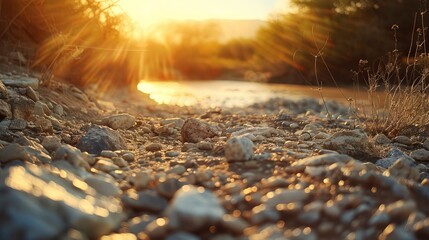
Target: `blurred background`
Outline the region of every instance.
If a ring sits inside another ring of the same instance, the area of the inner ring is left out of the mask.
[[[346,87],[354,84],[356,74],[364,62],[375,68],[389,62],[393,53],[398,54],[400,61],[406,62],[416,58],[426,51],[424,43],[426,36],[426,1],[418,0],[257,0],[183,0],[179,1],[167,0],[0,0],[0,33],[2,54],[19,53],[25,61],[19,61],[24,67],[40,70],[46,83],[55,77],[60,77],[81,86],[96,84],[100,90],[115,87],[138,88],[143,91],[150,89],[165,90],[179,85],[149,85],[151,81],[196,82],[222,80],[223,89],[209,84],[210,88],[228,90],[228,81],[241,81],[242,85],[235,83],[230,88],[240,88],[246,81],[259,84],[245,86],[254,92],[261,88],[260,83],[274,83],[316,86],[339,86]],[[199,91],[197,86],[187,84],[189,91]]]

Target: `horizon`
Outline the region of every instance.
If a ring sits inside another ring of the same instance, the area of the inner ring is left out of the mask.
[[[288,0],[237,0],[233,1],[223,0],[214,1],[206,0],[184,0],[179,2],[168,0],[149,1],[135,0],[120,0],[118,4],[120,8],[142,28],[147,29],[153,28],[162,23],[176,21],[195,21],[218,20],[254,20],[267,21],[271,15],[277,12],[287,11],[288,5]],[[227,8],[224,6],[230,6]]]

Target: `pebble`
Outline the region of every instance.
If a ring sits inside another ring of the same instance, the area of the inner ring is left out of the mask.
[[[19,96],[14,98],[10,101],[12,112],[13,118],[18,119],[23,119],[27,121],[28,121],[32,120],[34,111],[35,103],[34,101],[25,97]]]
[[[99,125],[92,125],[89,129],[84,136],[79,139],[77,146],[81,151],[85,151],[89,153],[98,155],[104,150],[111,150],[113,151],[118,150],[122,150],[127,149],[127,145],[124,139],[118,132],[111,129],[107,127],[97,126]]]
[[[402,220],[407,219],[410,214],[416,210],[416,204],[413,200],[409,200],[405,201],[403,200],[399,200],[386,206],[386,213],[393,219]]]
[[[12,114],[10,105],[5,101],[1,99],[0,100],[0,120],[7,119],[8,119],[12,118]]]
[[[29,154],[25,149],[24,147],[18,144],[10,144],[5,147],[1,149],[0,150],[0,162],[4,164],[15,160],[26,161],[31,161],[31,158]]]
[[[171,226],[176,229],[182,229],[186,231],[194,231],[206,226],[220,222],[225,213],[225,211],[216,196],[212,192],[201,187],[196,188],[190,185],[186,185],[177,191],[167,211]]]
[[[148,144],[146,147],[145,145],[145,149],[146,151],[155,152],[162,150],[162,144],[158,143],[152,143]]]
[[[110,158],[118,157],[118,154],[110,150],[104,150],[100,152],[100,155],[101,157]]]
[[[167,151],[165,155],[168,157],[176,157],[180,155],[180,152],[176,151]]]
[[[386,158],[381,159],[377,160],[375,164],[378,166],[386,169],[393,165],[398,159],[402,158],[406,158],[412,161],[414,161],[413,159],[400,150],[396,148],[394,148],[388,152]]]
[[[376,135],[375,135],[373,139],[374,143],[379,145],[383,145],[391,143],[391,140],[385,135],[381,133],[380,133]]]
[[[35,102],[37,102],[39,99],[38,93],[30,86],[27,86],[26,89],[26,96]]]
[[[354,130],[346,130],[333,134],[332,137],[327,140],[323,143],[323,147],[332,150],[336,151],[343,154],[354,155],[359,155],[365,152],[370,146],[367,134],[359,128]]]
[[[129,165],[127,161],[126,161],[121,157],[113,157],[112,160],[114,164],[121,168],[126,167]]]
[[[397,137],[393,138],[393,142],[396,142],[402,144],[407,145],[407,146],[412,144],[411,139],[409,137],[405,136],[395,136]]]
[[[423,149],[418,149],[414,151],[413,150],[409,156],[418,161],[422,161],[426,162],[429,161],[429,150],[424,149],[422,148]]]
[[[12,119],[11,123],[10,121],[9,129],[12,130],[24,130],[27,126],[28,124],[26,120],[18,118],[14,118],[16,119]]]
[[[427,138],[423,143],[422,145],[424,149],[429,150],[429,138]]]
[[[156,192],[152,190],[145,190],[137,192],[130,191],[125,195],[121,198],[123,203],[125,207],[131,208],[135,210],[142,211],[147,211],[156,213],[164,210],[167,208],[168,204],[167,200],[162,197]]]
[[[181,175],[186,172],[186,168],[182,165],[177,165],[167,171],[167,174],[173,173],[174,174]]]
[[[147,188],[152,180],[151,175],[149,171],[142,171],[136,173],[131,177],[131,181],[134,186],[135,189],[137,190],[141,190]]]
[[[58,104],[57,103],[53,109],[53,112],[59,116],[62,117],[60,116],[64,116],[64,109],[62,105]]]
[[[121,192],[116,183],[112,179],[104,177],[98,176],[91,176],[84,179],[85,183],[86,183],[91,187],[95,189],[99,194],[110,197],[118,196]]]
[[[269,192],[262,198],[262,202],[268,207],[274,208],[279,204],[285,204],[301,202],[305,200],[309,197],[309,196],[310,195],[303,190],[296,190],[282,189],[278,189],[273,192]]]
[[[175,178],[169,178],[165,179],[160,179],[156,187],[157,192],[162,196],[163,196],[169,199],[173,197],[174,195],[184,184],[177,179]]]
[[[55,136],[47,136],[43,138],[42,145],[47,151],[51,152],[55,152],[61,145],[61,140],[59,137]]]
[[[197,143],[207,138],[212,138],[219,135],[219,129],[216,127],[200,120],[193,118],[188,118],[184,123],[181,129],[181,138],[182,142],[186,142]]]
[[[86,155],[82,154],[82,152],[78,149],[74,147],[67,144],[62,144],[55,152],[53,158],[53,160],[65,160],[75,167],[81,167],[85,169],[89,170],[90,168],[88,160],[92,159]]]
[[[128,129],[134,126],[136,119],[135,117],[129,114],[124,113],[122,114],[113,115],[103,118],[101,121],[102,124],[108,126],[113,129],[117,130],[118,129]]]
[[[397,226],[393,224],[389,224],[380,235],[378,239],[383,240],[417,240],[413,234],[405,229],[404,227]]]
[[[91,239],[95,239],[111,232],[118,227],[123,218],[121,203],[115,198],[101,195],[88,186],[82,179],[72,173],[49,166],[28,166],[18,166],[9,168],[0,178],[0,187],[3,191],[0,197],[0,201],[7,213],[2,215],[5,222],[0,230],[0,235],[6,239],[15,239],[19,236],[26,236],[33,239],[56,239],[61,237],[66,229],[74,229]]]
[[[94,168],[96,168],[98,170],[108,173],[119,169],[119,167],[113,163],[110,159],[105,158],[101,158],[95,163]]]
[[[254,146],[253,142],[246,137],[232,137],[226,142],[225,149],[225,156],[227,161],[229,162],[242,161],[246,161],[251,159],[253,155],[253,150]]]
[[[400,177],[411,180],[416,181],[419,179],[419,175],[420,175],[419,171],[416,166],[416,163],[408,158],[402,158],[398,159],[393,165],[389,167],[387,171],[391,176]]]
[[[125,161],[129,162],[133,162],[135,159],[135,155],[132,153],[126,153],[122,155],[122,157]]]
[[[5,85],[1,80],[0,83],[0,99],[7,99],[9,96],[7,89]]]

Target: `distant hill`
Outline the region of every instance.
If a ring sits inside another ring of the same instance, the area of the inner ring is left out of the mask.
[[[207,22],[214,23],[219,26],[221,32],[220,41],[227,41],[234,38],[251,38],[255,37],[258,30],[267,24],[267,22],[262,20],[249,20],[245,19],[241,20],[217,19],[210,20],[205,20],[202,22]]]

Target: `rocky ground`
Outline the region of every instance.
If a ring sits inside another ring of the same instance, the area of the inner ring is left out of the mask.
[[[83,91],[69,84],[57,82],[48,88],[39,86],[38,75],[2,69],[0,80],[0,239],[195,239],[429,239],[429,177],[428,173],[429,153],[428,133],[412,131],[391,139],[382,134],[370,136],[359,127],[360,123],[348,116],[348,108],[328,101],[328,106],[334,118],[325,118],[324,106],[314,99],[295,101],[277,99],[243,108],[221,109],[200,109],[158,105],[143,95],[118,90],[103,96],[92,90]]]

